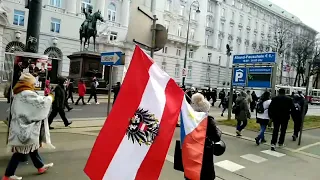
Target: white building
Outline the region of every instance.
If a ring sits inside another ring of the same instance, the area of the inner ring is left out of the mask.
[[[193,0],[155,0],[155,13],[159,20],[158,22],[168,28],[168,41],[166,47],[161,51],[155,53],[155,61],[170,75],[175,78],[177,82],[181,84],[181,74],[185,51],[187,26],[189,13],[191,13],[189,44],[187,55],[187,62],[188,76],[186,80],[186,85],[198,87],[216,87],[227,86],[230,81],[231,70],[227,67],[226,44],[233,46],[233,54],[240,54],[266,51],[275,46],[274,37],[276,24],[283,23],[290,26],[290,34],[303,33],[317,34],[317,32],[303,24],[298,18],[266,0],[199,0],[200,13],[196,14],[197,4],[189,10]],[[106,23],[99,26],[98,51],[113,51],[122,50],[126,55],[126,67],[132,55],[133,45],[125,42],[128,26],[130,7],[130,0],[43,0],[43,5],[39,51],[56,59],[57,74],[68,76],[69,72],[69,60],[67,56],[80,50],[79,29],[84,17],[81,13],[81,8],[85,8],[89,5],[93,6],[94,11],[99,10],[103,13]],[[10,52],[24,48],[28,15],[28,10],[24,8],[24,0],[2,0],[0,12],[0,58],[3,63],[5,51]],[[290,77],[294,79],[294,72],[287,73],[283,72],[283,83],[290,83]],[[121,80],[123,68],[119,67],[115,71],[116,78],[114,82]],[[144,0],[145,6],[151,7],[151,0]],[[290,40],[285,43],[290,45]]]

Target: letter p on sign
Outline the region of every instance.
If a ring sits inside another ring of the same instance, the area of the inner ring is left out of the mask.
[[[243,74],[242,70],[237,70],[239,71],[236,71],[235,77],[235,81],[238,82],[239,82],[239,79],[242,79],[244,75]]]

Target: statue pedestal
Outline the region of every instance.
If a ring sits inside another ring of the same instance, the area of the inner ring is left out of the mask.
[[[67,56],[70,60],[69,78],[73,78],[75,82],[75,86],[77,89],[77,84],[80,79],[83,79],[86,85],[87,89],[87,93],[89,93],[92,80],[93,77],[97,77],[99,83],[98,90],[99,93],[106,93],[106,86],[107,84],[105,79],[109,80],[108,79],[108,77],[109,67],[105,67],[104,75],[105,73],[104,79],[102,79],[103,67],[103,65],[99,62],[101,61],[101,57],[99,53],[86,51],[82,51],[80,52],[76,52],[71,55]]]

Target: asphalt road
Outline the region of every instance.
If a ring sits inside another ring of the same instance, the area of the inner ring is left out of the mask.
[[[269,146],[262,145],[258,147],[252,142],[241,139],[223,135],[223,139],[227,145],[227,150],[224,155],[215,158],[217,179],[232,180],[281,180],[285,179],[296,180],[306,179],[307,180],[319,180],[318,170],[319,160],[283,150],[279,150],[280,154],[272,155],[262,152],[269,149]],[[31,162],[20,164],[16,174],[24,177],[25,180],[37,180],[44,179],[49,180],[66,179],[88,180],[83,171],[86,162],[96,137],[94,136],[66,133],[60,133],[54,132],[51,134],[53,143],[57,148],[52,151],[41,149],[41,154],[45,163],[52,162],[56,165],[45,174],[41,175],[36,175],[36,171]],[[179,128],[177,128],[167,155],[167,160],[164,165],[159,180],[183,180],[183,173],[173,170],[172,156],[174,155],[174,148],[175,140],[179,139]],[[0,172],[4,172],[11,154],[0,153]],[[0,151],[4,153],[6,149],[4,144],[5,140],[5,134],[0,132]],[[90,131],[88,128],[86,131],[92,132],[98,134],[100,131]]]

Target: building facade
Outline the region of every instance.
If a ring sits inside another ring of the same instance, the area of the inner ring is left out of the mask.
[[[303,33],[315,35],[317,32],[303,24],[298,18],[266,0],[199,0],[198,4],[191,0],[155,0],[154,12],[159,19],[157,23],[163,24],[168,29],[168,42],[162,50],[155,53],[155,62],[181,85],[182,72],[186,46],[186,37],[189,14],[190,20],[189,41],[187,51],[187,72],[186,85],[200,88],[211,87],[226,87],[230,84],[231,68],[232,64],[226,55],[226,44],[230,45],[233,50],[232,54],[240,54],[270,51],[277,49],[277,42],[274,40],[280,26],[287,27],[289,34],[299,34]],[[63,76],[68,76],[70,62],[67,56],[80,50],[79,29],[84,19],[83,10],[92,5],[94,11],[100,10],[106,22],[98,24],[98,51],[123,51],[126,56],[126,67],[129,64],[134,46],[131,42],[126,42],[130,12],[130,0],[43,0],[43,4],[39,52],[45,54],[54,59],[56,72]],[[28,10],[24,8],[24,1],[18,0],[3,0],[0,4],[0,59],[2,70],[6,53],[17,51],[24,49],[28,14]],[[295,76],[295,71],[285,71],[281,70],[290,64],[290,57],[283,53],[281,59],[282,64],[279,68],[279,72],[282,72],[282,84],[289,84]],[[121,81],[123,74],[123,67],[116,67],[114,73],[114,82]],[[293,41],[287,38],[285,42],[286,46],[285,52],[290,52],[290,45]],[[143,0],[143,6],[151,7],[151,0]],[[195,12],[199,6],[200,13]],[[7,79],[1,77],[2,81]]]

